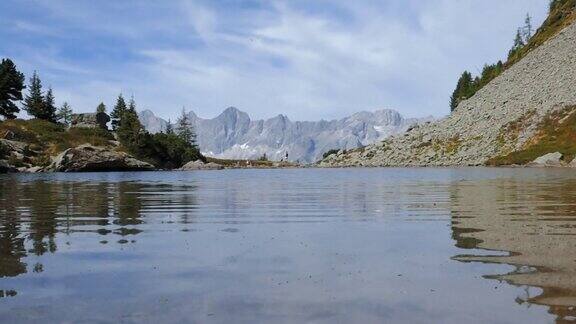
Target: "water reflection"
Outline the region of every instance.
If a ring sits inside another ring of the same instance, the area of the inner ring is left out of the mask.
[[[76,233],[90,233],[105,237],[112,235],[119,236],[118,243],[123,244],[137,242],[132,238],[143,232],[141,225],[145,223],[144,216],[149,213],[162,215],[157,206],[171,206],[170,212],[181,206],[182,223],[192,223],[192,207],[196,204],[194,194],[194,185],[179,186],[140,182],[114,182],[52,181],[38,180],[23,182],[12,177],[0,182],[0,278],[17,276],[31,271],[37,273],[42,272],[44,267],[41,263],[28,264],[24,261],[29,255],[41,256],[47,253],[56,253],[58,249],[56,238],[57,234],[68,235]],[[99,241],[104,244],[109,243],[110,237]],[[9,296],[14,294],[2,291],[3,296]]]
[[[457,247],[465,249],[481,249],[489,253],[458,254],[454,259],[465,262],[501,263],[516,266],[513,271],[502,274],[487,274],[485,278],[503,280],[513,285],[526,287],[525,292],[515,299],[518,304],[535,304],[548,306],[550,313],[555,315],[558,323],[576,320],[576,180],[569,178],[540,179],[536,181],[527,181],[519,177],[488,181],[460,182],[453,185],[452,192],[452,231]]]

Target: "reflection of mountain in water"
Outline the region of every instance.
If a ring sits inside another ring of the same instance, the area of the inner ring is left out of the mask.
[[[517,298],[518,303],[530,303],[549,306],[549,312],[556,315],[559,323],[576,316],[576,258],[573,253],[576,249],[576,180],[561,180],[557,183],[543,183],[537,180],[533,182],[511,179],[495,181],[481,181],[468,185],[464,183],[455,185],[452,193],[453,197],[452,222],[453,237],[458,247],[468,249],[478,249],[494,251],[488,255],[459,255],[454,259],[465,262],[480,262],[510,264],[516,266],[516,270],[510,273],[485,277],[505,280],[511,284],[540,288],[542,292],[532,296],[528,294]],[[500,251],[505,251],[510,253],[503,256]]]
[[[43,264],[27,264],[25,260],[30,255],[40,256],[46,253],[53,253],[57,251],[56,234],[71,235],[95,234],[101,237],[100,243],[107,244],[113,235],[119,237],[116,243],[123,244],[136,242],[131,238],[143,231],[144,217],[147,213],[162,214],[163,210],[157,210],[159,205],[173,206],[178,209],[181,223],[190,223],[191,212],[196,204],[194,194],[195,186],[170,186],[152,183],[120,182],[48,182],[42,181],[20,182],[12,181],[0,181],[0,278],[17,276],[31,271],[43,272]],[[1,291],[0,295],[9,295],[10,292]]]

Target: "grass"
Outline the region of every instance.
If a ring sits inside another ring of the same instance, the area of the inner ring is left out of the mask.
[[[0,137],[4,137],[5,134],[10,133],[13,135],[12,140],[24,142],[30,145],[30,149],[36,152],[33,163],[36,165],[44,165],[50,161],[50,156],[53,156],[69,148],[88,143],[97,146],[108,146],[110,141],[114,139],[111,133],[101,129],[75,128],[67,129],[64,125],[56,124],[44,120],[34,119],[28,120],[17,119],[0,122]]]
[[[539,125],[535,137],[525,145],[523,149],[501,156],[490,159],[487,164],[492,166],[511,165],[520,165],[528,163],[543,155],[555,152],[561,152],[564,156],[564,160],[568,162],[573,160],[576,156],[576,106],[570,106],[546,116]]]

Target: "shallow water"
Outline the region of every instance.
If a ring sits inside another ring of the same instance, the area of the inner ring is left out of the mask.
[[[463,168],[459,169],[230,170],[219,172],[178,172],[0,175],[0,322],[94,322],[159,323],[173,322],[248,323],[336,322],[361,323],[403,322],[412,323],[542,323],[576,320],[576,205],[576,170]]]

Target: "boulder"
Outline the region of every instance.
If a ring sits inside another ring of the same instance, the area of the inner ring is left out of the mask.
[[[576,168],[576,159],[575,157],[573,161],[572,159],[572,161],[569,165],[569,167]]]
[[[539,157],[529,164],[529,165],[534,166],[561,166],[562,162],[563,154],[559,152],[553,152],[555,153],[550,153],[543,156]]]
[[[111,119],[106,113],[100,112],[98,113],[90,113],[72,114],[71,127],[86,128],[99,128],[107,130],[107,124]]]
[[[54,158],[50,166],[46,168],[46,171],[63,172],[83,172],[106,171],[149,171],[155,169],[153,165],[136,159],[128,154],[101,147],[96,147],[89,144],[85,144],[80,146],[66,150]]]
[[[212,162],[206,163],[200,160],[195,160],[197,161],[192,161],[187,163],[178,170],[184,171],[201,170],[220,170],[225,168],[223,166]]]
[[[19,171],[13,166],[11,165],[6,161],[4,160],[0,160],[0,174],[3,173],[14,173]]]

